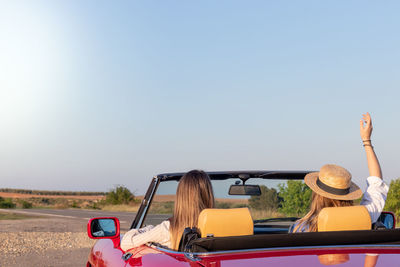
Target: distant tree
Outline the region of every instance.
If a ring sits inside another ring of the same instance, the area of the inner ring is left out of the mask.
[[[5,198],[0,197],[0,208],[15,208],[16,206],[15,202],[14,204],[11,198],[3,199]]]
[[[386,203],[384,210],[387,211],[392,211],[396,216],[398,219],[400,216],[400,178],[391,181],[387,198]]]
[[[300,181],[289,180],[286,185],[282,184],[278,185],[279,191],[279,196],[284,200],[281,202],[281,206],[279,210],[281,212],[288,216],[301,216],[307,213],[309,209],[311,198],[312,191],[307,185]]]
[[[106,198],[105,202],[108,204],[116,205],[121,204],[127,204],[135,200],[134,196],[130,191],[130,190],[125,187],[120,185],[115,188],[111,190],[106,194]]]
[[[261,191],[261,195],[259,196],[251,196],[249,200],[249,206],[254,209],[261,210],[277,210],[279,206],[279,202],[280,202],[277,190],[273,188],[268,188],[267,186],[261,185],[260,187]]]

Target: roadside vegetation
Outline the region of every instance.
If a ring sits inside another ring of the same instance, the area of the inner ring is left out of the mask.
[[[120,185],[118,186],[108,192],[104,201],[104,203],[113,205],[130,204],[135,202],[135,196],[131,193],[129,189],[123,186]]]
[[[98,209],[118,211],[137,211],[140,202],[126,187],[119,185],[107,192],[85,192],[63,191],[30,190],[22,189],[12,189],[6,188],[0,189],[0,194],[6,195],[11,197],[0,197],[0,208],[7,209],[20,208],[24,209],[37,208],[64,209],[71,208]]]
[[[72,208],[95,209],[113,211],[117,211],[136,212],[140,206],[141,198],[136,197],[129,189],[121,185],[119,185],[107,192],[81,192],[59,191],[30,190],[18,189],[0,189],[0,192],[21,194],[25,194],[25,198],[11,197],[0,197],[0,208],[5,209],[21,208],[25,209],[34,208],[52,208],[61,209]],[[265,187],[264,185],[260,186],[262,194],[259,196],[252,196],[246,201],[225,201],[221,199],[216,200],[216,208],[232,208],[249,207],[254,220],[275,217],[290,217],[288,216],[300,217],[306,214],[309,209],[311,198],[311,190],[301,181],[288,181],[287,183],[278,185],[278,189]],[[400,221],[400,178],[391,181],[385,208],[384,211],[392,211],[396,216],[398,221]],[[153,201],[149,212],[155,214],[173,214],[174,202],[170,200],[165,201]],[[354,204],[359,204],[360,200],[356,200]]]
[[[312,190],[304,183],[300,181],[289,180],[286,185],[281,183],[279,186],[279,197],[280,201],[278,210],[287,216],[301,217],[305,215],[309,210],[310,205],[311,201]]]
[[[396,217],[396,220],[400,225],[400,178],[391,181],[387,198],[386,203],[384,210],[386,211],[390,211],[394,213]]]
[[[23,214],[18,213],[4,212],[0,212],[0,220],[18,220],[25,219],[38,218],[42,218],[39,216],[35,216]]]
[[[42,195],[67,196],[92,196],[105,195],[108,193],[102,192],[98,192],[78,191],[59,191],[39,190],[18,189],[4,188],[0,188],[0,192],[10,193],[21,194]]]
[[[61,209],[72,208],[100,209],[97,200],[75,199],[69,199],[68,196],[65,196],[61,198],[32,197],[28,198],[4,198],[0,197],[0,208],[7,209],[20,208],[22,209],[39,208]]]
[[[253,219],[261,219],[283,217],[300,217],[306,214],[309,208],[311,197],[311,190],[303,182],[290,180],[285,184],[278,184],[278,191],[274,188],[269,188],[264,185],[260,186],[262,195],[258,196],[251,196],[249,200],[249,206]]]
[[[16,205],[11,198],[5,198],[7,199],[0,197],[0,208],[6,209],[9,208],[15,208],[16,206]]]
[[[140,200],[135,198],[134,194],[127,188],[123,186],[119,185],[114,188],[107,193],[105,199],[102,200],[97,204],[100,209],[110,211],[115,211],[136,212],[140,205]]]

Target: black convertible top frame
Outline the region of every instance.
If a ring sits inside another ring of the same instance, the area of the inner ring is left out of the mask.
[[[206,172],[209,176],[211,180],[223,180],[235,178],[239,179],[244,177],[249,178],[274,179],[281,179],[300,180],[304,179],[304,176],[313,171],[272,171],[261,170],[257,171],[232,171],[210,172]],[[180,179],[185,173],[166,173],[164,174],[160,174],[155,177],[159,178],[162,181],[168,181],[172,180],[179,181]]]

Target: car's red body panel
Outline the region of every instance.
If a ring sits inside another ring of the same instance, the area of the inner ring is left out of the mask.
[[[226,237],[211,237],[207,240],[197,239],[182,250],[189,251],[208,251],[210,252],[189,253],[179,252],[155,246],[149,246],[145,245],[131,249],[125,253],[119,246],[120,238],[116,236],[119,231],[119,223],[115,224],[115,234],[109,237],[103,236],[96,236],[97,241],[90,252],[87,266],[104,267],[108,266],[125,267],[142,266],[147,267],[181,267],[186,266],[221,267],[232,267],[236,266],[245,267],[262,266],[301,267],[324,266],[328,263],[346,267],[383,267],[400,266],[400,230],[396,230],[394,216],[391,212],[387,214],[392,214],[393,220],[392,224],[388,223],[385,230],[336,232],[293,234],[286,234],[289,226],[285,228],[282,220],[268,223],[258,221],[254,224],[259,228],[254,230],[254,235],[242,238],[238,236]],[[245,177],[250,177],[256,179],[280,179],[284,177],[290,180],[302,180],[307,172],[255,171],[240,171],[235,172],[216,172],[208,173],[211,178],[219,181],[227,179],[237,179]],[[153,197],[161,181],[179,181],[182,173],[160,174],[153,178],[148,190],[133,222],[131,228],[138,229],[142,226]],[[91,220],[88,225],[88,236],[93,238],[90,225]],[[118,218],[108,217],[117,222]],[[336,245],[334,244],[352,244],[350,245]],[[373,264],[365,264],[366,260]]]
[[[263,266],[280,266],[285,267],[294,266],[298,267],[323,266],[319,260],[318,255],[329,254],[349,254],[349,260],[339,266],[364,266],[365,259],[367,253],[374,258],[374,254],[378,254],[377,258],[378,262],[376,266],[396,266],[400,259],[400,247],[381,247],[377,246],[373,247],[342,247],[320,248],[303,248],[273,249],[219,253],[199,254],[192,258],[190,254],[187,254],[143,246],[129,250],[132,255],[126,262],[122,257],[124,253],[121,249],[115,248],[112,241],[108,239],[102,239],[95,243],[89,256],[89,261],[92,266],[144,266],[148,267],[197,266]]]
[[[108,266],[125,266],[126,262],[121,258],[124,253],[119,247],[114,248],[114,242],[110,239],[99,239],[92,248],[89,257],[89,263],[93,266],[103,267]]]
[[[201,257],[206,266],[228,266],[282,266],[286,267],[293,266],[299,267],[322,266],[317,255],[330,254],[349,254],[349,261],[339,266],[364,266],[365,257],[367,252],[370,253],[378,254],[379,264],[376,266],[394,266],[394,264],[399,258],[400,248],[394,249],[385,249],[345,248],[333,248],[329,249],[298,249],[276,250],[240,253],[236,253],[229,255],[224,255],[205,257]],[[392,253],[390,254],[382,254],[384,253]],[[381,264],[386,263],[386,265]]]

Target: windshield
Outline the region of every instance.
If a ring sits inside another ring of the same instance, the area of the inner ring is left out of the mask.
[[[229,190],[231,185],[242,185],[243,183],[240,179],[236,179],[216,180],[212,180],[213,189],[216,202],[216,208],[236,208],[247,207],[250,211],[255,224],[262,225],[278,221],[286,228],[298,218],[304,215],[308,210],[311,197],[311,190],[304,184],[302,180],[273,179],[250,178],[246,181],[245,185],[257,185],[260,189],[260,195],[229,195]],[[173,212],[175,195],[178,181],[162,181],[159,185],[155,195],[148,211],[144,225],[153,225],[158,224],[172,216]]]

